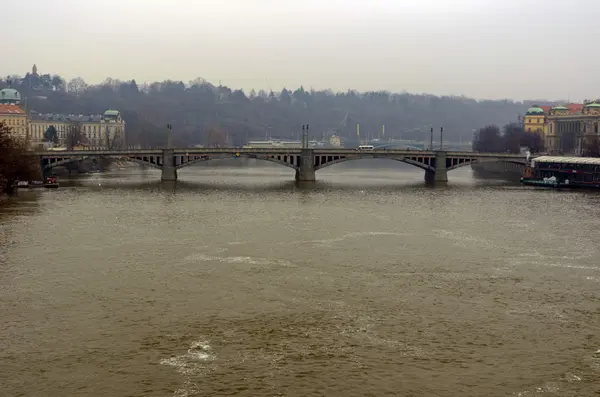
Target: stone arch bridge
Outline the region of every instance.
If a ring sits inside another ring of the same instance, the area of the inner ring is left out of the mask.
[[[456,168],[483,162],[505,162],[523,165],[527,163],[524,155],[466,152],[413,150],[379,149],[368,151],[360,151],[353,149],[298,149],[260,148],[256,149],[244,148],[184,148],[182,149],[153,149],[107,150],[48,151],[28,153],[28,155],[39,157],[41,167],[46,174],[53,168],[89,158],[112,158],[129,161],[161,170],[161,180],[173,181],[177,179],[177,170],[181,168],[202,162],[218,159],[242,157],[258,159],[271,162],[294,169],[297,181],[314,181],[316,171],[332,165],[347,161],[368,158],[383,158],[407,163],[424,170],[425,182],[448,182],[447,172]]]

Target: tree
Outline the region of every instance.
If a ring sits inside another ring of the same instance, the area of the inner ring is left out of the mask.
[[[504,151],[503,145],[503,141],[500,130],[496,125],[490,125],[485,127],[478,130],[475,135],[473,142],[473,150],[477,152],[500,152]]]
[[[73,150],[75,146],[85,143],[85,138],[82,131],[80,123],[72,121],[67,125],[67,129],[65,139],[65,143],[68,150]]]
[[[55,91],[65,91],[65,87],[66,85],[65,80],[61,77],[57,75],[53,75],[55,76],[52,76],[51,83]]]
[[[40,178],[41,174],[39,165],[34,156],[26,156],[27,150],[27,144],[26,140],[13,133],[10,127],[3,122],[0,122],[0,153],[3,153],[0,157],[0,193],[10,193],[13,191],[15,182],[22,180],[27,181]]]
[[[111,150],[121,149],[123,141],[123,133],[120,128],[116,128],[110,129],[107,125],[103,136],[104,140],[104,145],[106,149]]]
[[[505,125],[503,129],[503,140],[504,142],[503,147],[504,151],[512,153],[519,153],[520,151],[522,137],[524,133],[524,129],[520,125],[516,123],[510,123]]]
[[[81,96],[87,89],[88,87],[87,83],[80,77],[78,77],[69,81],[67,88],[69,93],[70,93],[77,97]]]
[[[600,157],[600,140],[597,135],[594,135],[585,140],[585,144],[583,148],[583,155],[587,157]]]
[[[211,126],[208,130],[208,147],[215,148],[222,147],[226,146],[227,142],[227,138],[225,132],[220,128],[216,126]]]
[[[520,145],[528,147],[531,153],[539,153],[544,152],[545,148],[544,140],[543,139],[541,133],[535,132],[531,132],[523,131],[522,136],[520,141]]]
[[[44,134],[44,141],[49,142],[53,142],[51,143],[57,144],[59,140],[58,139],[58,134],[56,129],[54,125],[50,125]]]
[[[280,94],[279,98],[280,102],[281,102],[289,106],[290,105],[292,100],[290,93],[286,88],[283,88],[283,89]]]

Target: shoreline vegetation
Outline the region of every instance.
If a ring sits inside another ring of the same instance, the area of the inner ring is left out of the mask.
[[[33,157],[23,156],[28,150],[28,145],[25,139],[16,135],[12,129],[5,122],[0,122],[0,197],[9,195],[15,192],[14,183],[20,180],[32,180],[41,179],[41,170]]]

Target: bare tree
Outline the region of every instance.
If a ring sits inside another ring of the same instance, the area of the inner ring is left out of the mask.
[[[72,121],[67,125],[67,129],[65,139],[65,144],[68,150],[73,150],[75,146],[86,143],[86,140],[83,134],[81,126],[79,122]]]
[[[15,134],[9,126],[0,121],[0,153],[3,153],[0,157],[0,193],[10,193],[13,191],[15,182],[21,180],[26,180],[37,179],[41,177],[39,165],[33,156],[26,156],[28,148],[26,140]]]
[[[106,125],[103,137],[104,139],[104,145],[107,150],[114,150],[121,149],[123,145],[123,132],[121,127],[110,129],[108,125]]]
[[[586,139],[583,149],[583,155],[587,157],[600,157],[600,140],[597,135],[594,135]]]
[[[227,140],[226,133],[219,127],[215,126],[211,126],[208,130],[208,147],[217,148],[226,146]]]
[[[73,94],[77,97],[84,93],[87,90],[88,86],[86,82],[80,77],[78,77],[69,81],[67,88],[69,93]]]
[[[490,125],[485,127],[478,130],[475,135],[473,142],[473,150],[477,152],[502,152],[504,148],[503,147],[503,141],[500,129],[494,125]]]

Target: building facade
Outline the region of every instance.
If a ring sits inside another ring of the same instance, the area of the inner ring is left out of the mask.
[[[587,101],[582,104],[573,104],[554,106],[534,106],[526,112],[524,125],[525,131],[537,133],[543,138],[546,152],[556,154],[582,155],[590,142],[599,138],[600,118],[600,104],[596,101]]]
[[[28,128],[29,120],[26,112],[22,108],[15,104],[0,104],[0,122],[3,122],[11,128],[13,132],[22,138],[26,140],[28,133]]]
[[[122,118],[120,112],[115,110],[108,110],[101,115],[70,115],[31,113],[30,130],[30,139],[33,145],[38,145],[44,143],[46,131],[53,127],[56,131],[56,138],[58,146],[65,146],[69,137],[69,133],[77,135],[75,144],[83,145],[91,149],[116,149],[123,148],[126,142],[125,131],[125,122]]]
[[[23,100],[19,92],[11,88],[0,90],[0,121],[4,121],[18,134],[29,141],[31,146],[39,146],[47,141],[46,131],[52,126],[56,132],[55,146],[65,146],[70,135],[77,135],[76,142],[71,142],[71,145],[80,145],[92,149],[117,149],[122,148],[126,145],[125,122],[118,110],[107,110],[103,114],[89,115],[78,115],[44,114],[33,111],[28,113],[20,106]]]

